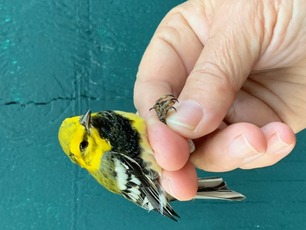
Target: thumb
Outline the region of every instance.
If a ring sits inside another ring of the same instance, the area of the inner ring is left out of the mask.
[[[235,99],[236,92],[240,89],[246,79],[259,55],[260,49],[259,39],[260,35],[253,29],[249,22],[254,21],[254,18],[245,18],[245,20],[235,20],[235,15],[239,15],[239,17],[251,17],[246,14],[241,15],[242,9],[236,8],[229,11],[227,6],[227,11],[219,11],[223,18],[215,22],[205,43],[204,48],[188,78],[179,96],[179,103],[175,105],[176,111],[171,112],[167,119],[167,124],[175,131],[187,138],[197,138],[207,134],[218,128]],[[241,24],[243,22],[247,24]]]

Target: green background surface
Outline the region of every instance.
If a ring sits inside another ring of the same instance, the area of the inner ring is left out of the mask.
[[[180,223],[176,223],[154,212],[148,213],[120,197],[108,192],[94,181],[87,172],[72,164],[59,147],[57,136],[58,127],[65,117],[82,113],[90,108],[94,111],[108,109],[135,111],[133,104],[133,85],[139,62],[144,50],[162,17],[173,7],[183,1],[167,0],[141,1],[121,0],[0,0],[0,144],[1,151],[0,162],[0,229],[68,229],[72,230],[95,229],[166,229],[305,229],[306,215],[306,192],[305,132],[299,134],[296,148],[291,155],[274,167],[245,171],[239,170],[221,174],[235,190],[242,192],[247,196],[247,200],[240,203],[209,201],[176,202],[172,204],[181,217]],[[201,175],[211,175],[206,172]]]

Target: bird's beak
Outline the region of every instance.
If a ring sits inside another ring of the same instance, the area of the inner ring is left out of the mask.
[[[89,110],[81,117],[80,122],[84,127],[87,132],[90,133],[91,116],[91,110]]]

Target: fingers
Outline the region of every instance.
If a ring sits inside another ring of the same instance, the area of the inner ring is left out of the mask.
[[[175,171],[167,171],[165,170],[161,179],[161,184],[164,189],[171,195],[177,199],[180,200],[188,200],[193,199],[197,191],[198,186],[197,175],[195,168],[189,161],[182,169]]]
[[[259,127],[261,127],[271,122],[276,121],[281,121],[281,119],[277,116],[276,112],[272,109],[272,105],[267,103],[257,95],[254,95],[243,88],[243,89],[238,92],[235,100],[224,120],[229,124],[237,123],[242,121],[251,123]],[[261,90],[257,88],[257,94],[263,95],[269,93],[266,97],[268,97],[267,101],[268,100],[272,100],[276,97],[278,99],[276,95],[267,90]],[[286,110],[281,103],[281,101],[276,101],[279,107],[283,108],[284,112]],[[249,84],[251,83],[246,83]]]
[[[196,143],[198,149],[192,154],[191,159],[195,166],[208,171],[227,171],[239,168],[247,169],[256,168],[272,165],[274,164],[289,154],[292,150],[295,144],[295,136],[292,130],[285,124],[278,122],[272,122],[261,128],[248,123],[239,123],[231,125],[220,131],[213,134],[206,138],[205,143],[200,140]]]
[[[188,200],[193,199],[197,190],[197,176],[195,168],[192,163],[189,162],[190,152],[190,148],[187,140],[170,129],[163,123],[157,120],[155,115],[150,113],[147,117],[148,137],[150,141],[151,146],[154,152],[154,156],[157,162],[163,169],[163,174],[160,180],[162,186],[168,193],[174,197],[179,200]]]
[[[253,65],[258,58],[260,47],[257,31],[252,25],[251,21],[254,21],[252,10],[252,6],[245,8],[245,4],[235,4],[235,8],[225,5],[221,6],[215,15],[218,20],[212,22],[209,37],[205,43],[204,47],[192,71],[188,77],[179,97],[181,104],[178,105],[177,112],[172,114],[169,118],[168,123],[171,128],[185,137],[193,138],[197,138],[211,132],[217,128],[227,113],[233,102],[237,92],[244,82],[250,72]],[[203,111],[196,121],[191,115],[193,112],[191,108],[196,109],[196,111]],[[249,24],[240,23],[241,17],[246,22],[250,22]]]
[[[240,168],[245,169],[249,169],[270,166],[276,163],[288,155],[293,149],[295,145],[296,138],[292,130],[288,128],[288,126],[282,123],[275,122],[267,125],[262,128],[261,129],[264,135],[267,142],[267,148],[265,154],[258,158],[246,164],[240,166]]]
[[[147,131],[151,146],[154,152],[154,155],[157,162],[162,168],[169,171],[173,171],[178,170],[184,167],[189,158],[190,154],[189,145],[186,139],[185,139],[170,129],[163,123],[159,121],[152,116],[147,119],[147,123],[148,131]]]
[[[270,29],[265,23],[271,23],[273,18],[269,20],[263,20],[264,16],[257,11],[262,5],[255,0],[245,5],[245,1],[206,1],[211,3],[211,9],[202,1],[188,1],[171,11],[162,21],[151,41],[140,64],[135,85],[134,97],[135,105],[141,116],[150,117],[149,109],[160,96],[170,93],[179,97],[180,104],[175,105],[177,111],[170,113],[167,119],[167,123],[172,130],[154,119],[148,118],[148,135],[156,156],[157,162],[165,169],[162,183],[168,192],[180,200],[189,199],[194,195],[196,176],[194,167],[188,161],[188,142],[182,137],[196,139],[197,151],[191,155],[191,160],[197,167],[211,171],[226,171],[238,168],[250,168],[267,166],[275,163],[287,155],[292,149],[295,143],[295,136],[288,126],[277,122],[268,124],[261,129],[257,126],[279,119],[269,108],[265,108],[268,114],[275,116],[267,121],[254,115],[250,116],[245,113],[234,114],[242,104],[232,106],[242,85],[265,49],[260,42],[264,41],[267,46],[269,39],[263,39],[265,30]],[[217,129],[225,117],[228,121],[245,120],[244,117],[254,119],[254,125],[247,123],[236,123],[210,135],[204,136]],[[215,7],[216,2],[221,5]]]
[[[192,154],[191,159],[195,166],[208,171],[229,171],[237,168],[241,165],[258,158],[263,155],[267,147],[265,137],[259,128],[249,123],[241,123],[237,124],[231,125],[224,129],[210,135],[203,142],[202,138],[195,142],[196,146],[196,151]]]
[[[146,50],[140,63],[134,90],[134,103],[140,115],[145,116],[148,110],[160,96],[171,93],[177,96],[184,86],[187,77],[199,56],[203,48],[203,44],[199,37],[193,29],[194,26],[200,28],[198,24],[204,29],[202,34],[206,28],[207,20],[201,12],[201,7],[195,7],[189,1],[185,3],[169,12],[158,27],[149,45]],[[194,23],[187,19],[192,16]]]

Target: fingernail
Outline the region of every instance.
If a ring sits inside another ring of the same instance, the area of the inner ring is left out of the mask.
[[[170,178],[163,176],[160,179],[160,181],[162,188],[168,192],[168,193],[174,197],[175,197],[175,194],[173,193],[172,180]]]
[[[291,149],[293,146],[289,144],[288,144],[281,138],[279,133],[277,131],[268,141],[268,147],[267,152],[273,154],[279,154],[288,153],[288,149]]]
[[[263,153],[260,153],[253,155],[244,159],[243,159],[241,163],[243,164],[241,165],[249,163],[259,158],[265,154]]]
[[[230,145],[228,151],[229,151],[229,155],[233,157],[234,158],[241,158],[252,157],[259,154],[263,154],[259,152],[248,142],[248,141],[246,137],[243,135],[238,135],[240,136],[236,137]]]
[[[190,139],[188,139],[189,149],[190,149],[190,153],[193,153],[194,152],[196,147],[195,146],[194,142]]]
[[[203,117],[203,110],[199,103],[196,102],[192,100],[188,100],[177,103],[173,106],[177,109],[175,110],[177,111],[171,112],[167,118],[167,124],[171,127],[175,129],[180,129],[195,130],[202,119]]]

